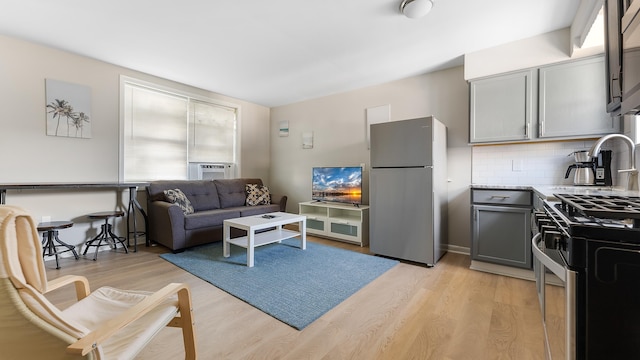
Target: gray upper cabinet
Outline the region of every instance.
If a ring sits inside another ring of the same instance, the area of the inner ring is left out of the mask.
[[[537,140],[585,138],[619,131],[619,121],[606,113],[606,94],[604,56],[588,58],[471,81],[470,86],[470,143],[515,142]]]
[[[533,105],[535,90],[535,78],[536,74],[534,70],[526,70],[505,75],[474,81],[470,85],[470,142],[493,142],[515,140],[526,140],[530,138],[531,130],[531,122],[534,116],[534,109]]]
[[[568,137],[578,135],[600,135],[606,133],[617,132],[619,122],[614,120],[606,111],[606,81],[604,56],[539,68],[539,138],[558,137]]]

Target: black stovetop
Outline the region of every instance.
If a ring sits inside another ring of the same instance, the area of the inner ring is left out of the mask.
[[[565,230],[573,237],[610,241],[640,243],[640,197],[633,197],[601,195],[567,194],[554,194],[561,202],[554,205],[556,212],[560,214],[564,220]]]
[[[633,227],[640,227],[640,197],[615,196],[609,195],[560,194],[554,194],[561,202],[561,208],[571,216],[583,216],[604,219],[615,219],[622,220],[629,219],[634,223]]]

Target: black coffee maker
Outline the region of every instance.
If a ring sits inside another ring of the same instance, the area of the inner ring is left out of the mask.
[[[595,185],[606,186],[612,186],[611,162],[612,162],[612,150],[603,150],[598,153],[594,166],[595,174]]]

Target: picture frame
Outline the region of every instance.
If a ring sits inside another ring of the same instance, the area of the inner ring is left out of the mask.
[[[45,84],[46,102],[45,106],[46,112],[46,135],[51,136],[79,138],[92,138],[91,107],[91,88],[87,86],[51,79],[45,79]]]

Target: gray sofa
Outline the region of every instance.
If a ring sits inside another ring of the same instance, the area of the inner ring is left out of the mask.
[[[147,193],[148,230],[149,240],[156,242],[169,248],[174,252],[179,252],[193,246],[222,240],[223,226],[223,220],[233,218],[286,210],[287,196],[281,196],[276,202],[271,194],[272,203],[268,205],[245,206],[246,195],[245,184],[254,184],[263,185],[261,179],[246,179],[202,180],[169,180],[152,182],[146,187]],[[168,202],[165,198],[164,190],[180,189],[190,201],[194,209],[194,213],[186,215],[178,205]],[[243,231],[233,228],[232,237],[241,236]]]

